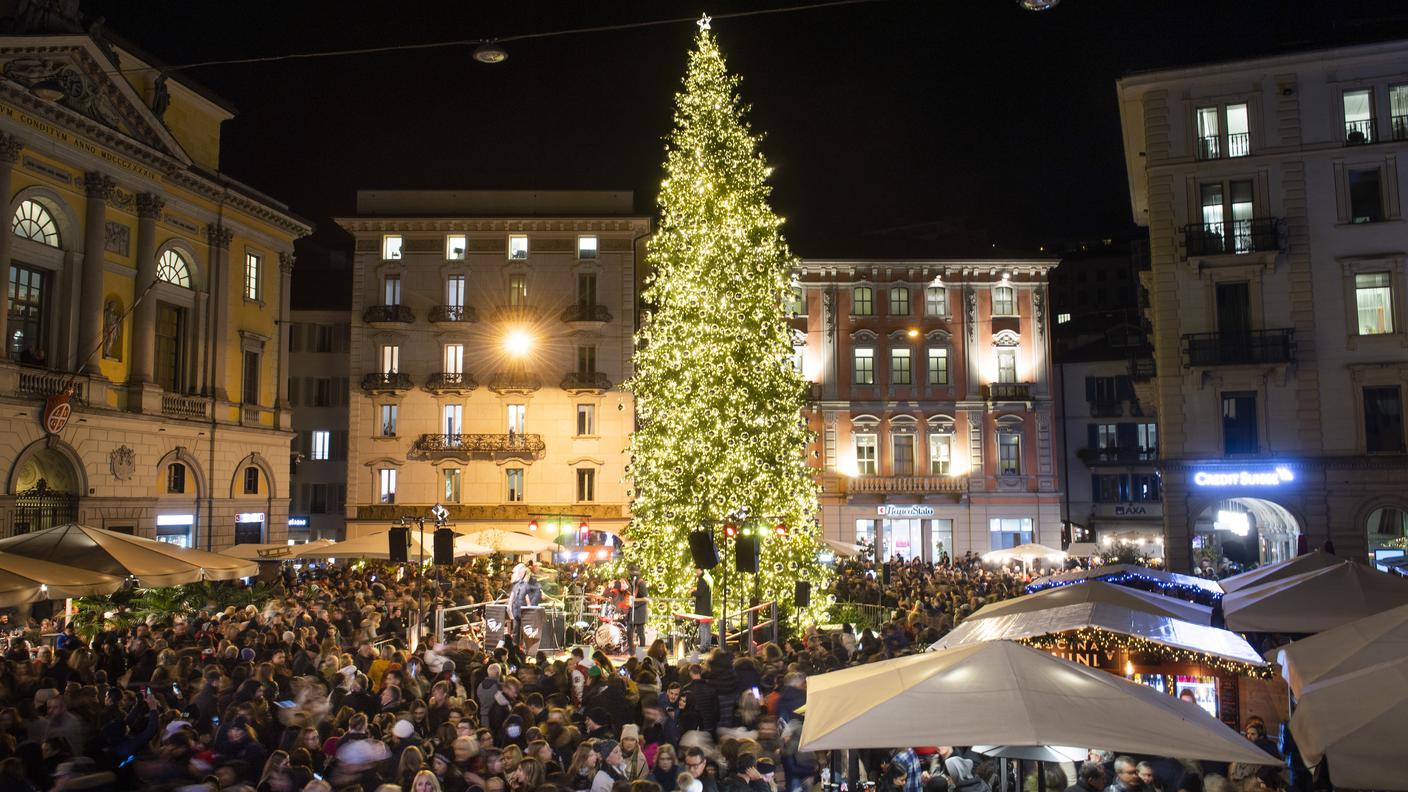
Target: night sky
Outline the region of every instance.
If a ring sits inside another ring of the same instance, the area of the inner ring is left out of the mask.
[[[970,256],[982,250],[1024,252],[1125,233],[1132,229],[1113,82],[1129,72],[1408,36],[1406,0],[1065,0],[1049,13],[1024,12],[1011,0],[891,0],[715,22],[714,29],[731,68],[743,76],[742,92],[775,173],[774,207],[788,218],[787,235],[800,256]],[[351,248],[328,218],[352,211],[356,189],[633,189],[640,212],[652,213],[673,103],[695,27],[681,24],[508,43],[509,61],[491,66],[472,61],[468,47],[194,69],[187,74],[239,108],[223,132],[223,170],[273,196],[319,226],[311,244],[301,245],[295,298],[318,283],[323,249]],[[169,63],[501,36],[802,4],[782,1],[666,0],[382,2],[226,2],[84,0],[83,10],[152,55]]]

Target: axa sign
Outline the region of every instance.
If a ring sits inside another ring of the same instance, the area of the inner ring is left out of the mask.
[[[1228,471],[1197,471],[1192,477],[1194,485],[1208,487],[1276,487],[1295,481],[1294,473],[1285,466],[1277,466],[1271,469]]]

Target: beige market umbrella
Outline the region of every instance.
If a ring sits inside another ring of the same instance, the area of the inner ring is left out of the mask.
[[[1323,679],[1358,670],[1393,659],[1408,657],[1408,605],[1403,605],[1334,628],[1284,646],[1275,651],[1275,657],[1292,692],[1298,697],[1304,688]]]
[[[489,548],[493,551],[508,554],[535,554],[560,550],[561,546],[553,541],[536,536],[500,529],[487,529],[479,531],[467,533],[464,538],[471,542]]]
[[[821,539],[822,543],[832,552],[837,555],[852,557],[857,557],[863,554],[862,548],[858,545],[831,539]]]
[[[331,543],[327,540],[317,540],[300,544],[276,543],[253,543],[237,544],[223,551],[222,554],[241,559],[259,561],[280,561],[300,558],[305,553],[325,547]]]
[[[0,552],[92,570],[120,578],[134,577],[142,587],[162,587],[209,580],[233,580],[258,574],[257,563],[102,529],[74,524],[67,524],[0,540]]]
[[[1292,633],[1317,633],[1408,603],[1408,579],[1378,571],[1366,565],[1348,561],[1342,561],[1334,565],[1243,588],[1223,596],[1222,603],[1228,630]]]
[[[1067,552],[1035,543],[1025,543],[1013,547],[994,550],[982,554],[982,559],[989,563],[1005,563],[1012,560],[1017,560],[1025,564],[1029,564],[1037,560],[1044,560],[1050,562],[1064,562],[1067,557]]]
[[[878,748],[910,745],[1091,746],[1123,752],[1259,764],[1280,763],[1195,705],[1106,672],[1083,666],[1013,642],[999,641],[897,658],[811,677],[808,681],[807,708],[801,739],[801,750]]]
[[[0,607],[11,607],[29,602],[108,594],[120,589],[124,583],[124,578],[97,572],[8,553],[0,553]]]
[[[1265,565],[1218,581],[1224,592],[1230,593],[1251,586],[1282,579],[1313,570],[1335,566],[1345,560],[1320,550],[1316,550],[1281,562]]]
[[[1116,606],[1136,611],[1204,625],[1210,625],[1212,608],[1123,586],[1117,586],[1101,581],[1090,581],[1080,585],[1062,586],[986,605],[965,619],[964,623],[991,617],[1047,610],[1077,603],[1096,603]]]
[[[1408,773],[1404,773],[1405,737],[1408,733],[1408,656],[1322,680],[1304,689],[1291,718],[1291,730],[1308,766],[1318,764],[1323,757],[1328,758],[1330,777],[1336,789],[1408,790]]]
[[[326,546],[300,554],[301,558],[314,560],[327,559],[367,559],[388,560],[390,556],[388,531],[380,531],[340,542],[330,543]],[[426,530],[423,542],[419,530],[409,530],[408,561],[432,560],[434,556],[433,530]],[[493,549],[469,541],[467,537],[457,535],[454,546],[454,557],[492,555]]]

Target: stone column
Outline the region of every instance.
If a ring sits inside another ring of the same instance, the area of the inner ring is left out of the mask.
[[[134,308],[132,330],[132,359],[131,379],[134,384],[154,384],[156,299],[148,290],[157,279],[157,261],[156,257],[157,237],[156,224],[164,207],[165,200],[156,194],[144,193],[135,197],[139,217],[137,232],[137,271],[135,284],[134,299],[140,300]]]
[[[228,336],[229,304],[231,299],[230,280],[228,268],[228,252],[233,232],[221,225],[208,225],[207,230],[210,264],[209,294],[210,298],[209,308],[213,316],[212,337],[208,341],[213,370],[212,397],[217,401],[229,402],[227,369],[230,343]]]
[[[0,133],[0,195],[8,212],[11,200],[13,166],[19,159],[22,148],[21,140],[11,135]],[[12,254],[14,235],[6,228],[0,228],[0,279],[0,295],[8,295],[9,269]],[[6,325],[8,313],[8,296],[0,300],[0,346],[0,360],[8,357],[9,347],[8,332]],[[4,225],[10,225],[11,217],[4,217]]]
[[[103,315],[103,300],[105,261],[106,206],[116,187],[115,180],[100,172],[95,171],[85,174],[84,185],[87,198],[84,226],[84,249],[80,287],[77,350],[79,367],[82,372],[91,375],[99,375],[98,357],[104,328]]]
[[[290,429],[292,415],[288,399],[288,376],[291,370],[289,364],[289,337],[291,333],[290,316],[291,288],[291,279],[295,264],[295,255],[291,252],[280,252],[279,257],[278,331],[277,348],[276,384],[277,388],[276,407],[279,429]]]

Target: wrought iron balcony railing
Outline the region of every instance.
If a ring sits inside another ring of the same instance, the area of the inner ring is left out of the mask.
[[[1208,160],[1217,159],[1222,156],[1221,149],[1221,138],[1216,134],[1199,137],[1197,141],[1197,158],[1200,160]]]
[[[471,391],[478,387],[478,383],[471,375],[460,372],[437,372],[432,374],[427,378],[424,387],[427,391],[438,392]]]
[[[1372,118],[1345,122],[1345,145],[1360,145],[1374,142],[1374,123]]]
[[[1402,115],[1395,115],[1391,117],[1391,127],[1393,140],[1397,141],[1408,140],[1408,114]]]
[[[1090,414],[1093,417],[1118,417],[1124,415],[1124,401],[1114,400],[1108,401],[1095,401],[1089,402]]]
[[[1032,397],[1032,383],[991,383],[984,386],[984,395],[986,401],[1030,401]]]
[[[560,384],[561,389],[567,391],[606,391],[612,387],[612,381],[602,372],[579,372],[575,371],[567,374]]]
[[[498,392],[527,392],[539,390],[542,386],[541,380],[537,377],[522,371],[500,371],[494,373],[488,384],[489,389]]]
[[[1146,381],[1156,376],[1156,366],[1153,357],[1136,357],[1130,359],[1129,369],[1129,373],[1132,379],[1138,381]]]
[[[545,452],[545,443],[541,434],[455,434],[423,434],[415,441],[408,456],[415,459],[438,459],[451,457],[465,459],[499,459],[516,458],[541,459]]]
[[[432,307],[428,318],[430,322],[439,324],[444,323],[474,323],[478,321],[477,312],[473,307],[458,305],[437,305]]]
[[[1232,255],[1280,250],[1280,218],[1258,218],[1225,222],[1190,224],[1184,227],[1186,250],[1188,256]]]
[[[412,312],[407,306],[398,304],[394,305],[371,305],[366,307],[363,314],[363,322],[369,324],[381,324],[410,323],[414,322],[414,316]]]
[[[588,304],[574,304],[566,307],[561,313],[560,320],[566,323],[606,323],[611,321],[612,315],[604,305]]]
[[[1273,365],[1293,362],[1295,353],[1294,330],[1290,328],[1248,331],[1239,333],[1205,333],[1187,334],[1183,336],[1183,348],[1186,364],[1191,367],[1202,367],[1236,365]]]
[[[412,381],[409,374],[397,372],[371,372],[365,374],[361,382],[361,387],[365,390],[371,391],[384,390],[404,390],[412,387]]]
[[[1088,465],[1115,464],[1123,465],[1134,464],[1148,464],[1157,461],[1158,457],[1157,449],[1109,447],[1105,448],[1082,448],[1077,451],[1077,456]]]

